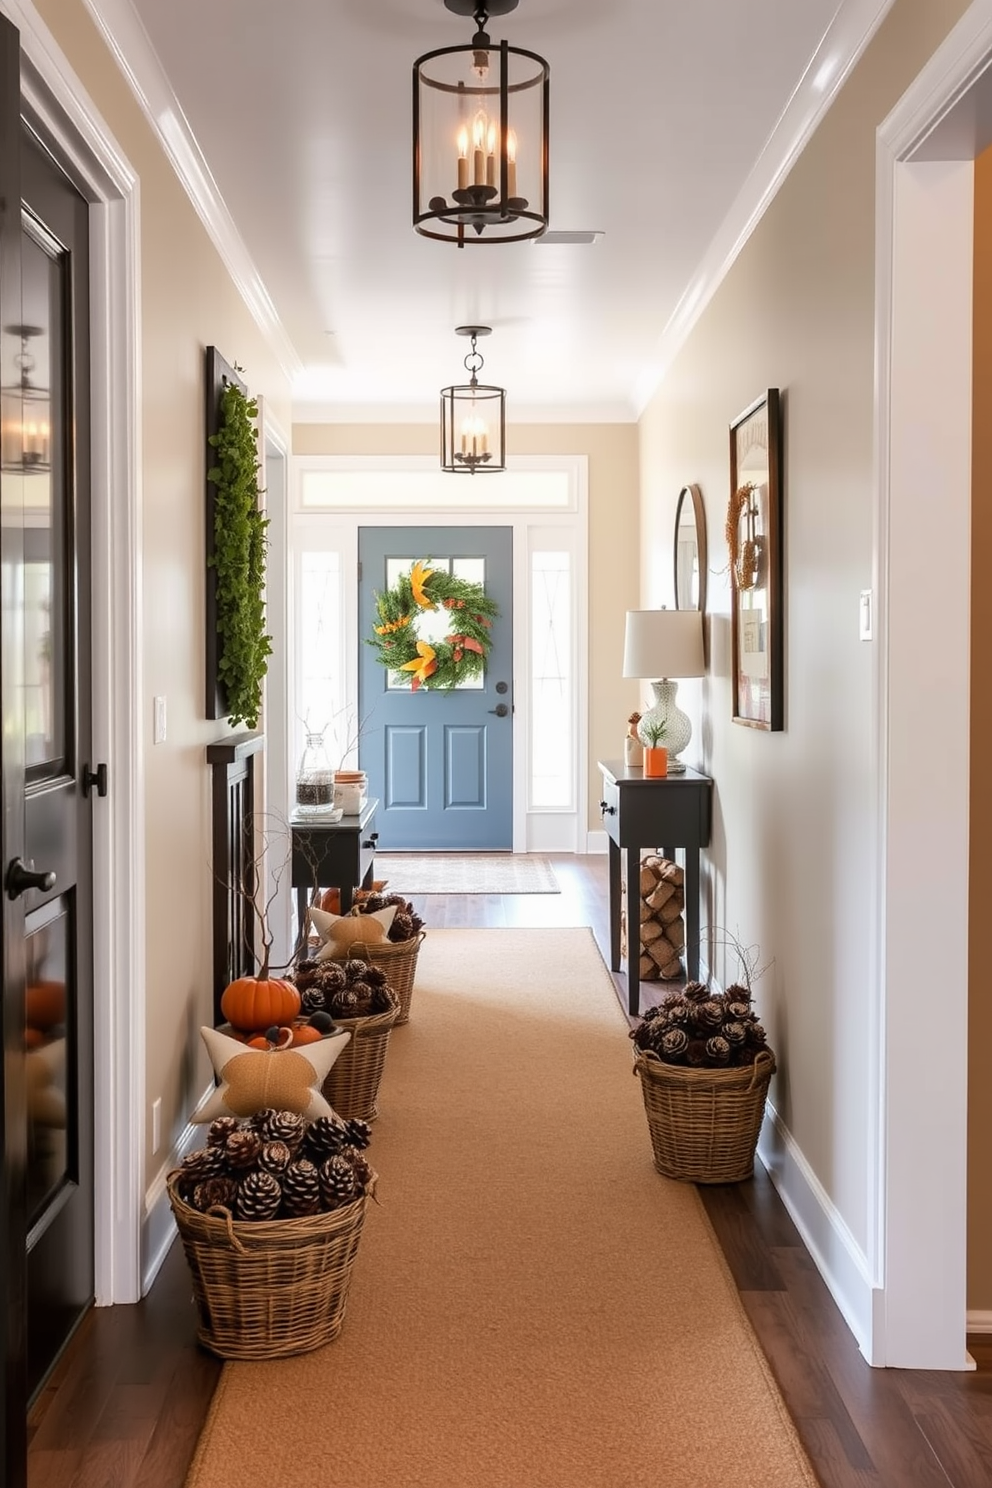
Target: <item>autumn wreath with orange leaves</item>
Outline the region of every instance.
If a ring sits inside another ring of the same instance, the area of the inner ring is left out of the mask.
[[[366,643],[373,647],[382,665],[399,676],[409,676],[412,689],[447,689],[482,674],[491,648],[491,627],[500,610],[480,584],[463,580],[443,570],[429,568],[429,560],[418,560],[390,589],[375,593],[377,619]],[[448,612],[448,632],[442,640],[427,641],[418,634],[418,617],[424,612]]]

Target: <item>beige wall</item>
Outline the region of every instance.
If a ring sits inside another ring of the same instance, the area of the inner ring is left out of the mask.
[[[242,364],[251,391],[265,395],[269,410],[289,433],[289,388],[80,0],[37,0],[39,10],[140,179],[142,534],[141,596],[144,613],[142,696],[134,701],[144,721],[147,825],[147,1103],[163,1100],[163,1152],[145,1155],[148,1179],[156,1172],[210,1077],[197,1029],[212,1020],[209,830],[209,781],[203,746],[226,733],[226,725],[204,719],[204,346],[215,343],[229,360]],[[168,741],[151,747],[152,699],[158,694],[168,698]]]
[[[621,756],[626,717],[637,700],[637,684],[622,681],[621,672],[625,610],[634,606],[638,584],[639,543],[637,426],[632,424],[545,425],[508,425],[506,444],[508,455],[584,455],[588,456],[590,588],[587,623],[589,648],[589,822],[592,829],[599,828],[600,777],[594,768],[597,758]],[[438,429],[425,425],[379,426],[371,425],[313,424],[293,426],[293,455],[437,454]]]
[[[858,641],[858,594],[872,582],[874,131],[965,8],[964,0],[937,6],[926,0],[898,0],[889,16],[679,355],[641,421],[641,469],[645,596],[653,599],[667,578],[675,500],[682,484],[698,481],[705,495],[710,550],[710,675],[702,685],[700,738],[716,790],[715,833],[708,864],[704,918],[758,944],[770,967],[757,985],[758,1002],[780,1060],[772,1099],[806,1159],[863,1251],[868,1244],[869,1061],[865,1042],[871,900],[871,647]],[[729,492],[729,422],[770,385],[782,389],[785,438],[785,731],[771,735],[731,724],[729,591],[724,521]]]
[[[969,983],[969,1039],[968,1300],[971,1309],[992,1312],[992,1186],[989,1181],[989,1135],[992,1130],[992,1084],[989,1080],[989,1051],[992,1038],[992,994],[989,981],[987,940],[988,906],[992,899],[992,867],[987,850],[992,824],[992,777],[987,766],[987,742],[992,732],[992,652],[987,641],[992,632],[992,588],[988,581],[992,556],[992,422],[988,416],[992,400],[992,148],[976,161],[975,179],[974,372],[973,437],[971,718],[972,726]]]

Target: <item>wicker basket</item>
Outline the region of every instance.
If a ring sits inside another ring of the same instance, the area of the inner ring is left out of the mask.
[[[776,1067],[771,1050],[761,1050],[752,1065],[728,1069],[689,1068],[665,1063],[650,1051],[638,1051],[635,1056],[634,1071],[639,1077],[657,1170],[666,1177],[703,1184],[735,1183],[751,1176],[770,1078]]]
[[[364,960],[381,968],[386,974],[389,987],[395,992],[399,1000],[399,1009],[394,1026],[408,1023],[419,950],[427,932],[422,930],[406,941],[368,944],[364,942],[357,942],[350,946],[346,953],[334,959],[340,962],[353,958]]]
[[[168,1193],[191,1273],[199,1320],[197,1337],[204,1346],[222,1358],[256,1360],[283,1357],[311,1351],[335,1339],[343,1324],[351,1276],[370,1193],[339,1209],[305,1218],[252,1222],[234,1220],[225,1208],[205,1214],[187,1205],[177,1192],[174,1173],[169,1176]]]
[[[356,1118],[372,1122],[378,1115],[377,1094],[387,1052],[389,1037],[399,1012],[399,999],[388,985],[385,989],[391,1004],[388,1011],[363,1017],[350,1018],[334,1016],[335,1027],[349,1031],[352,1037],[323,1082],[322,1093],[336,1112],[345,1119]]]

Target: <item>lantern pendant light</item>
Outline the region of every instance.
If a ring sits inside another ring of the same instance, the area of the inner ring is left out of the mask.
[[[483,365],[483,358],[476,348],[477,339],[492,333],[489,326],[468,325],[456,327],[456,334],[471,337],[471,350],[463,360],[470,377],[468,384],[450,386],[441,390],[441,468],[450,473],[495,472],[505,470],[505,390],[499,387],[480,384],[477,375]]]
[[[17,368],[18,381],[2,389],[3,416],[0,425],[0,461],[4,470],[45,474],[51,470],[51,418],[50,395],[46,388],[38,386],[31,378],[35,368],[35,359],[30,350],[31,341],[43,335],[43,327],[17,324],[5,327],[6,331],[21,340],[21,350],[13,359]]]
[[[470,43],[431,51],[415,61],[413,75],[413,224],[421,235],[457,244],[520,241],[541,236],[548,227],[549,66],[545,60],[533,52],[491,41],[486,29],[490,16],[502,16],[517,8],[517,0],[443,0],[453,13],[474,18],[477,30]]]

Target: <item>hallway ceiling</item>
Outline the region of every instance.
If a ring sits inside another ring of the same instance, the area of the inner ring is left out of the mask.
[[[294,384],[299,413],[338,419],[434,419],[440,386],[464,379],[458,323],[490,323],[483,378],[507,386],[509,419],[634,418],[650,385],[666,326],[756,167],[797,90],[824,100],[849,62],[841,50],[873,24],[887,0],[691,0],[522,0],[516,13],[490,21],[491,36],[544,54],[551,66],[551,229],[601,231],[594,246],[484,245],[462,249],[424,239],[411,228],[411,64],[427,49],[469,41],[473,26],[434,0],[89,0],[139,82],[154,59],[126,7],[133,6],[299,361]]]

